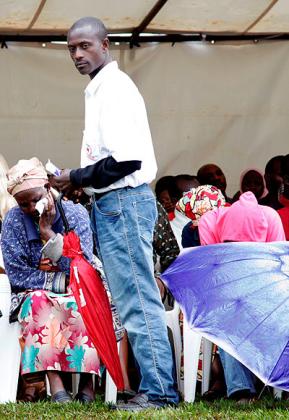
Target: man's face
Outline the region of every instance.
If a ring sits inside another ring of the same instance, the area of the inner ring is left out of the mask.
[[[96,71],[104,66],[106,62],[108,54],[108,47],[109,43],[107,38],[101,41],[89,25],[84,27],[76,28],[69,32],[68,37],[68,48],[72,59],[79,72],[84,75],[93,75]]]
[[[214,165],[206,165],[203,169],[201,175],[202,179],[204,179],[206,184],[212,185],[216,187],[222,191],[223,192],[225,192],[227,184],[226,183],[226,179],[224,174],[220,168],[218,166]]]

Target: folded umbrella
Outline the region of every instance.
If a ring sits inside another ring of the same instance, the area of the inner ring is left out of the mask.
[[[222,348],[246,366],[266,384],[289,391],[289,246],[289,242],[253,243],[240,242],[219,244],[186,249],[179,256],[161,276],[182,308],[189,323],[193,329]]]
[[[61,195],[57,200],[58,206],[65,228],[63,251],[64,256],[71,258],[70,273],[70,281],[69,285],[71,288],[88,333],[102,361],[106,367],[117,387],[120,391],[124,389],[124,385],[118,352],[116,338],[113,326],[113,322],[111,310],[107,294],[103,285],[102,279],[98,273],[85,258],[81,249],[80,240],[74,231],[69,229],[68,223],[61,203]]]

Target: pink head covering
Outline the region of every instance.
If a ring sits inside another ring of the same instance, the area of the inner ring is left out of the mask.
[[[19,192],[34,188],[41,187],[47,184],[48,180],[47,174],[45,169],[41,162],[35,157],[28,160],[19,160],[17,164],[10,169],[7,173],[8,182],[7,189],[10,194],[14,196]]]
[[[208,244],[219,243],[227,241],[244,242],[260,242],[281,241],[285,240],[284,232],[281,220],[276,211],[268,207],[259,205],[256,198],[252,192],[246,192],[240,196],[239,200],[232,204],[232,206],[227,208],[222,208],[209,212],[200,219],[199,228],[200,239],[202,244]]]
[[[219,189],[214,186],[208,185],[203,185],[193,188],[184,194],[182,198],[178,201],[176,205],[176,209],[185,215],[192,220],[193,225],[197,226],[200,218],[204,213],[215,208],[221,207],[226,205],[226,201],[222,193]]]

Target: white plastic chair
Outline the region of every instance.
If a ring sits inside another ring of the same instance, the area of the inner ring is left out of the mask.
[[[175,358],[176,369],[177,379],[178,388],[181,393],[183,393],[183,382],[180,377],[181,361],[182,344],[180,327],[179,323],[179,319],[180,309],[179,305],[175,302],[172,310],[166,312],[166,319],[167,327],[171,330],[173,339]]]
[[[185,317],[184,318],[183,336],[184,350],[184,401],[189,402],[194,402],[195,398],[198,366],[202,336],[190,328]],[[203,361],[202,365],[203,369],[202,382],[202,389],[201,387],[202,396],[209,388],[212,355],[212,343],[203,337]]]
[[[21,350],[19,342],[20,326],[17,322],[9,325],[9,313],[11,301],[11,290],[8,278],[5,274],[0,274],[0,309],[2,313],[2,317],[0,319],[0,403],[15,402],[16,398],[18,383],[20,361],[21,355]]]
[[[172,331],[175,355],[178,388],[181,393],[184,394],[184,400],[188,402],[193,402],[195,398],[198,366],[201,342],[202,337],[197,333],[195,333],[189,326],[184,316],[183,336],[184,358],[184,381],[180,380],[181,357],[182,347],[181,334],[179,320],[180,309],[179,305],[175,302],[174,307],[171,311],[166,311],[166,317],[167,325]],[[202,394],[209,389],[212,353],[212,343],[209,341],[203,338],[203,367],[202,390]]]
[[[212,357],[212,351],[213,343],[203,337],[199,334],[195,332],[189,327],[187,322],[184,317],[184,401],[189,402],[194,402],[195,398],[199,353],[200,352],[201,338],[203,341],[203,369],[202,386],[201,390],[202,396],[209,388],[210,376]],[[276,399],[281,399],[282,395],[282,390],[278,388],[273,388],[273,394]]]

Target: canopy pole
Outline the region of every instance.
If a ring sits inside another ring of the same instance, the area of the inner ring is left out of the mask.
[[[32,28],[39,17],[39,16],[41,13],[46,2],[46,0],[41,0],[39,5],[36,11],[26,30],[30,30]]]
[[[138,47],[140,46],[138,42],[139,34],[145,30],[147,26],[154,18],[165,4],[168,0],[158,0],[157,2],[142,21],[139,25],[139,26],[135,28],[132,32],[131,38],[130,41],[130,48],[133,48],[133,46],[137,46]]]
[[[261,20],[262,20],[265,15],[271,10],[278,1],[279,0],[272,0],[271,2],[259,16],[244,30],[243,34],[247,33],[250,30]]]

